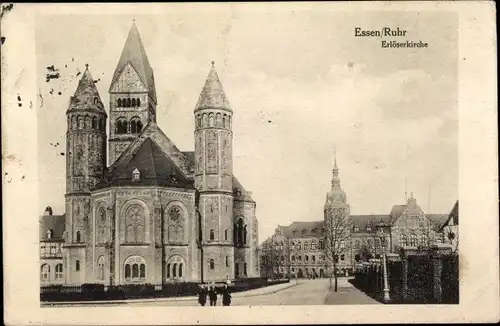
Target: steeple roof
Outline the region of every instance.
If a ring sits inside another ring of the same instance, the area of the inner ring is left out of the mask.
[[[340,203],[345,204],[346,202],[346,194],[342,189],[340,185],[339,169],[338,168],[336,158],[336,152],[335,150],[334,159],[334,167],[332,171],[332,184],[331,189],[327,194],[326,202],[325,205],[330,205]]]
[[[79,82],[76,90],[74,94],[70,99],[70,105],[66,113],[73,112],[78,110],[93,111],[98,111],[106,115],[106,113],[95,84],[88,68],[88,63],[84,72]]]
[[[155,103],[157,103],[153,70],[151,67],[138,30],[134,21],[130,30],[117,66],[112,79],[110,89],[117,81],[126,65],[130,62],[130,63],[139,76],[144,85],[148,90],[149,94]]]
[[[202,90],[195,108],[195,111],[206,108],[224,109],[230,111],[232,111],[228,100],[225,94],[224,90],[217,73],[215,69],[215,63],[216,62],[212,61],[212,66],[210,71],[206,79],[204,86]]]

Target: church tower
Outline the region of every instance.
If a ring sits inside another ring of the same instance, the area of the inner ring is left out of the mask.
[[[334,166],[332,173],[331,189],[327,194],[324,208],[325,238],[325,243],[327,250],[327,264],[330,269],[333,265],[331,258],[332,250],[328,249],[332,241],[335,242],[336,252],[336,264],[337,268],[344,269],[352,268],[352,255],[350,241],[351,224],[350,221],[350,208],[347,202],[346,194],[340,186],[340,180],[336,157],[336,151],[334,154]]]
[[[138,135],[150,121],[156,121],[156,110],[157,102],[153,72],[148,59],[142,42],[137,27],[134,22],[130,30],[117,66],[114,73],[109,90],[110,98],[110,116],[109,165],[113,164],[123,151],[136,139]]]
[[[204,280],[222,280],[234,278],[234,265],[230,260],[234,253],[232,236],[233,232],[233,189],[232,178],[233,174],[232,153],[232,117],[233,113],[215,68],[215,64],[212,60],[212,66],[204,85],[194,111],[195,121],[195,185],[200,193],[200,211],[203,217],[203,228],[202,233],[205,256],[204,257]]]
[[[332,171],[332,175],[331,188],[329,192],[327,193],[326,197],[325,208],[325,212],[329,208],[344,208],[348,209],[350,207],[347,203],[346,193],[342,189],[340,185],[339,169],[338,169],[336,157],[336,151],[334,154],[334,167]]]
[[[65,257],[68,274],[67,280],[71,283],[82,283],[85,278],[84,272],[85,256],[85,245],[89,237],[90,231],[89,218],[91,211],[90,190],[101,180],[106,164],[106,123],[107,115],[91,75],[86,64],[86,69],[71,100],[67,111],[66,156],[66,239],[67,254]]]

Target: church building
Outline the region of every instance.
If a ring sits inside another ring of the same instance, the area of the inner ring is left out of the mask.
[[[233,110],[227,98],[213,62],[193,113],[194,123],[194,151],[180,151],[157,124],[157,97],[153,70],[148,59],[135,22],[130,30],[109,87],[109,110],[106,110],[87,66],[67,110],[66,159],[66,187],[63,241],[61,255],[62,271],[57,280],[67,284],[100,283],[107,285],[146,283],[157,285],[168,282],[190,281],[199,282],[225,281],[259,276],[258,248],[258,223],[255,213],[256,203],[233,174]],[[109,120],[109,134],[106,129]]]

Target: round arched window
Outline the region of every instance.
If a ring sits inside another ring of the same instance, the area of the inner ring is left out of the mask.
[[[145,280],[146,276],[147,267],[146,265],[146,261],[143,257],[135,255],[136,256],[131,256],[126,259],[124,263],[124,275],[126,281],[141,281]]]

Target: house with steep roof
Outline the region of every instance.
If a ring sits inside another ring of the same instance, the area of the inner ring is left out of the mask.
[[[57,254],[63,265],[57,280],[67,284],[98,283],[110,285],[150,283],[155,285],[183,281],[222,281],[259,276],[260,266],[258,262],[258,223],[255,214],[256,204],[251,195],[236,178],[233,172],[233,110],[225,93],[213,61],[193,112],[195,151],[181,151],[157,124],[157,95],[153,69],[148,58],[137,27],[134,22],[130,30],[109,87],[109,109],[105,108],[87,65],[67,110],[66,159],[66,212],[58,218],[43,216],[41,224],[46,229],[54,223],[52,230],[64,228],[64,236],[56,232],[62,247]],[[106,128],[109,117],[109,134]],[[42,279],[46,271],[42,268]]]
[[[54,215],[52,208],[48,206],[43,215],[39,217],[39,243],[40,251],[39,255],[40,265],[40,281],[41,285],[64,284],[63,269],[63,250],[65,226],[65,215]]]

